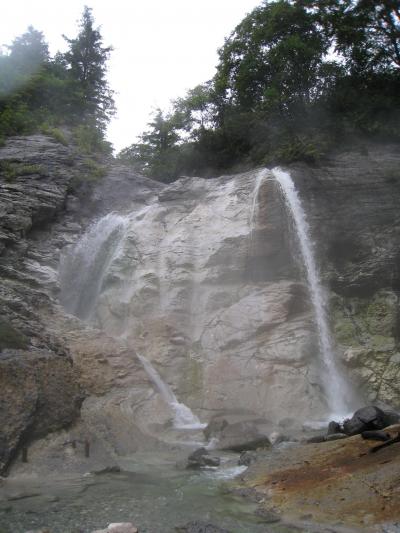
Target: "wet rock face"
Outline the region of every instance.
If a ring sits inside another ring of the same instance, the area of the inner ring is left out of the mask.
[[[80,393],[71,363],[66,357],[57,357],[47,352],[7,351],[0,354],[0,423],[1,431],[0,454],[0,471],[4,470],[8,465],[19,445],[27,445],[32,439],[46,435],[49,431],[55,431],[72,423],[78,417],[81,400]]]
[[[0,288],[0,413],[1,421],[0,472],[4,472],[21,445],[72,423],[78,417],[81,395],[75,373],[62,341],[49,332],[47,317],[54,314],[53,306],[47,291],[56,278],[57,250],[69,240],[60,238],[59,219],[64,210],[69,186],[75,172],[79,172],[79,159],[73,162],[71,149],[41,135],[9,139],[0,150]],[[72,223],[66,219],[63,224],[66,236],[70,233]],[[75,223],[75,231],[81,226]]]
[[[399,262],[400,238],[400,217],[398,207],[400,199],[400,158],[398,146],[370,146],[365,155],[352,151],[337,155],[316,169],[298,166],[293,169],[293,175],[300,190],[312,231],[322,275],[326,285],[332,289],[331,313],[335,339],[347,370],[361,386],[366,393],[366,400],[374,403],[377,399],[392,405],[400,406],[399,369],[400,304],[399,300],[400,278]]]
[[[10,140],[0,151],[0,348],[10,354],[6,368],[29,366],[21,352],[48,353],[60,376],[65,371],[65,387],[57,377],[60,400],[71,394],[64,410],[56,399],[57,414],[39,417],[28,399],[22,396],[16,425],[2,445],[3,456],[11,457],[29,427],[33,435],[40,435],[72,420],[78,393],[72,391],[74,378],[86,396],[81,413],[86,426],[96,427],[117,453],[129,453],[145,445],[172,418],[169,409],[147,378],[134,354],[135,350],[149,359],[176,394],[207,422],[217,413],[245,408],[247,420],[271,420],[271,432],[279,420],[290,417],[290,426],[301,426],[303,419],[323,417],[326,409],[319,379],[318,344],[306,283],[290,218],[276,183],[267,175],[259,190],[257,202],[252,202],[257,172],[212,179],[186,178],[165,186],[138,176],[117,165],[110,169],[109,175],[86,201],[69,193],[70,180],[83,171],[82,160],[65,147],[41,135]],[[378,147],[365,156],[353,153],[336,156],[319,168],[297,166],[292,172],[307,214],[325,287],[330,287],[333,333],[348,371],[367,391],[370,402],[379,399],[400,406],[399,341],[399,183],[397,171],[400,161],[397,148]],[[59,291],[58,270],[60,255],[65,255],[95,214],[102,215],[117,209],[128,224],[120,249],[102,277],[92,319],[108,336],[64,316],[54,303]],[[33,398],[48,398],[35,378],[26,378]],[[46,374],[44,362],[37,369]],[[71,375],[72,360],[77,378]]]
[[[37,135],[30,137],[18,137],[8,141],[4,147],[0,148],[0,229],[0,252],[8,246],[18,244],[29,231],[53,219],[61,210],[64,204],[68,185],[72,178],[71,165],[72,154],[70,149],[42,135]]]
[[[313,233],[317,242],[320,262],[324,276],[334,290],[340,294],[351,296],[361,296],[370,295],[382,288],[399,288],[400,274],[398,261],[400,243],[398,202],[400,194],[400,158],[398,146],[369,146],[366,154],[361,154],[354,150],[343,153],[331,158],[318,168],[302,168],[298,166],[293,169],[293,175],[301,191],[311,226],[319,229]]]
[[[60,252],[75,241],[97,211],[102,212],[106,199],[121,203],[121,198],[141,205],[160,185],[144,178],[137,177],[118,168],[110,171],[109,182],[99,185],[95,194],[85,183],[87,173],[86,158],[76,152],[73,145],[65,146],[42,134],[10,139],[0,150],[0,400],[1,411],[0,473],[7,473],[7,467],[23,445],[29,444],[28,455],[34,455],[34,440],[74,424],[81,414],[82,439],[98,440],[87,427],[101,426],[100,438],[113,443],[117,452],[132,452],[151,439],[136,426],[137,419],[148,420],[146,416],[137,415],[144,403],[152,405],[152,388],[132,351],[72,318],[65,315],[56,303]],[[55,446],[46,445],[51,454],[64,460],[62,441],[54,436]],[[82,412],[80,406],[84,397],[102,394],[102,402],[86,402]],[[81,182],[81,195],[76,192],[76,182]],[[159,412],[167,419],[162,404]],[[115,425],[107,425],[110,418]],[[75,193],[71,193],[72,182]]]
[[[334,296],[331,305],[335,337],[342,353],[343,361],[347,368],[363,386],[367,393],[367,401],[374,402],[378,399],[390,405],[400,406],[400,381],[399,328],[398,324],[399,310],[399,298],[397,290],[389,287],[378,291],[367,297]]]
[[[244,408],[258,415],[270,417],[276,421],[292,413],[294,417],[318,416],[324,409],[318,378],[317,344],[306,285],[298,278],[298,269],[290,248],[291,240],[287,215],[281,193],[271,175],[266,177],[254,202],[253,198],[257,173],[251,173],[208,180],[197,178],[180,180],[158,192],[158,199],[142,209],[126,214],[125,235],[120,244],[118,254],[109,266],[95,310],[98,325],[112,336],[126,338],[129,345],[152,362],[164,380],[170,384],[179,399],[186,403],[206,420],[217,410]]]

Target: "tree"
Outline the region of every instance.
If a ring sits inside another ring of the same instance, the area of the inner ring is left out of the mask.
[[[176,129],[183,130],[189,134],[191,140],[195,140],[199,138],[206,129],[214,126],[214,122],[215,108],[212,84],[210,81],[199,85],[188,91],[185,97],[176,99],[173,103],[173,113],[171,120],[175,123]]]
[[[349,72],[367,74],[371,72],[381,72],[389,68],[400,68],[400,5],[398,0],[296,0],[297,4],[307,8],[314,13],[324,30],[329,36],[334,45],[336,53],[342,56]]]
[[[9,51],[9,58],[15,69],[20,73],[27,75],[32,74],[50,60],[48,45],[44,39],[43,33],[33,28],[33,26],[29,26],[25,33],[15,38],[11,45],[7,47]]]
[[[177,160],[178,152],[177,143],[179,139],[176,129],[175,117],[171,115],[164,115],[160,108],[154,111],[153,119],[148,123],[149,129],[140,136],[138,143],[133,144],[121,151],[118,155],[120,159],[130,164],[140,171],[147,175],[165,182],[169,181],[176,176],[178,162]]]
[[[286,0],[280,0],[273,3],[264,1],[262,5],[253,10],[236,28],[219,52],[220,59],[215,80],[215,88],[223,103],[237,106],[246,111],[273,106],[283,114],[288,112],[291,104],[306,104],[312,100],[314,87],[317,80],[322,59],[328,48],[327,40],[317,27],[314,14],[299,5],[293,4]]]
[[[115,107],[113,97],[113,92],[109,87],[106,77],[107,68],[106,64],[112,49],[111,47],[103,47],[103,43],[99,28],[94,28],[94,20],[91,9],[85,6],[79,25],[80,31],[75,39],[70,39],[64,36],[69,45],[69,50],[65,53],[64,57],[69,69],[70,76],[76,84],[77,94],[75,105],[75,112],[87,122],[95,125],[103,132],[108,121],[115,112]]]

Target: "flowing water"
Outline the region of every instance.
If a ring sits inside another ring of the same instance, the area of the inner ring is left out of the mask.
[[[102,529],[112,522],[133,522],[141,533],[175,533],[175,527],[194,520],[203,520],[225,528],[234,533],[300,533],[308,530],[279,524],[266,524],[254,514],[256,506],[228,493],[225,488],[228,481],[236,474],[240,474],[244,468],[235,466],[236,458],[226,457],[220,470],[198,471],[178,469],[175,465],[176,457],[143,453],[132,458],[126,458],[123,465],[124,471],[118,473],[75,475],[57,479],[40,477],[34,478],[7,479],[0,486],[0,533],[18,533],[47,528],[53,533],[89,533],[97,529]]]
[[[137,356],[141,362],[148,376],[156,387],[165,401],[171,408],[174,413],[174,427],[177,429],[185,429],[189,430],[196,429],[203,429],[207,424],[202,424],[197,416],[191,411],[189,407],[179,401],[167,383],[163,381],[161,377],[156,370],[146,358],[138,354]]]
[[[62,258],[60,264],[60,301],[68,311],[80,318],[87,321],[91,319],[105,278],[108,274],[113,261],[117,258],[122,249],[123,240],[127,233],[129,218],[115,213],[111,213],[96,221],[79,240]],[[171,408],[174,414],[174,428],[184,430],[193,430],[205,428],[206,424],[202,424],[197,416],[191,411],[189,407],[179,401],[167,383],[164,382],[156,370],[144,356],[137,355],[148,376],[158,390],[165,401]],[[148,206],[142,210],[144,214],[149,208]]]
[[[331,337],[327,312],[327,307],[313,250],[308,222],[299,196],[292,179],[289,173],[276,167],[272,172],[280,187],[294,223],[302,257],[306,271],[307,280],[315,317],[318,333],[322,364],[322,379],[327,399],[328,406],[332,414],[344,418],[351,410],[351,395],[349,386],[339,370]]]
[[[60,283],[60,301],[67,311],[84,320],[90,320],[96,305],[98,297],[101,291],[103,282],[109,267],[120,251],[128,219],[120,215],[111,213],[96,221],[76,244],[61,257],[59,273]]]

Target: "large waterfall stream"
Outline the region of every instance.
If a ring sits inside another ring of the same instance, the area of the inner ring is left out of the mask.
[[[310,237],[310,232],[305,212],[293,181],[289,173],[276,167],[272,172],[281,189],[293,220],[306,272],[308,285],[317,327],[322,363],[322,382],[326,391],[327,401],[332,416],[341,417],[348,415],[352,407],[351,392],[348,384],[341,373],[338,366],[329,327],[329,322],[327,314],[325,296],[321,283]]]

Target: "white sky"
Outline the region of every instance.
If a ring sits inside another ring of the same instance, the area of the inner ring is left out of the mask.
[[[137,135],[145,130],[151,111],[156,107],[167,108],[170,100],[184,95],[187,90],[213,77],[217,60],[217,49],[223,44],[224,40],[247,13],[260,4],[261,0],[53,0],[1,0],[2,14],[0,21],[0,44],[10,44],[14,37],[23,33],[30,24],[44,33],[52,54],[59,50],[65,50],[65,43],[61,36],[75,37],[77,30],[77,21],[80,17],[85,4],[92,8],[96,24],[101,26],[104,45],[112,45],[114,49],[109,65],[109,83],[116,92],[117,116],[109,126],[108,138],[118,150],[134,142]]]

